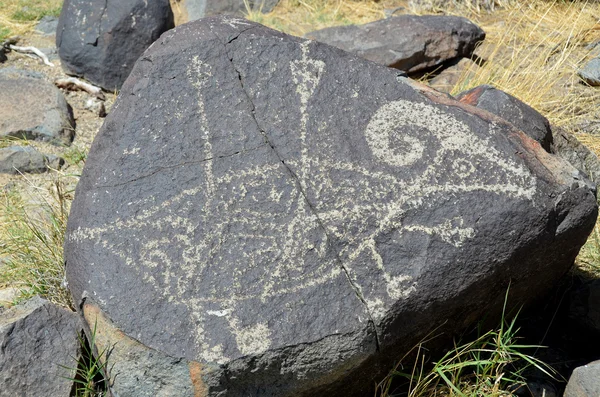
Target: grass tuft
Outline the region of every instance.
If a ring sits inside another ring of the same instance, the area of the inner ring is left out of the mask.
[[[61,366],[75,376],[66,378],[73,381],[74,386],[73,391],[74,397],[100,397],[104,396],[106,388],[106,380],[105,375],[108,368],[108,364],[109,349],[107,347],[97,353],[99,354],[94,354],[94,346],[96,345],[97,323],[91,331],[89,342],[84,333],[78,336],[81,351],[81,355],[79,359],[73,358],[77,366],[73,368],[64,366]]]
[[[517,316],[508,322],[505,316],[508,293],[507,291],[501,321],[498,329],[483,333],[473,341],[460,345],[455,344],[453,349],[447,353],[429,369],[422,344],[416,347],[417,358],[410,372],[401,371],[401,363],[378,385],[376,393],[377,397],[394,397],[393,383],[403,377],[408,383],[408,397],[425,397],[436,396],[459,397],[491,397],[512,396],[520,389],[527,386],[524,371],[533,367],[550,377],[554,377],[556,373],[551,367],[525,352],[532,349],[541,348],[537,346],[519,344],[517,334],[519,330],[515,325]]]
[[[19,289],[19,301],[38,294],[57,304],[72,309],[71,298],[65,284],[65,269],[63,259],[63,243],[69,207],[72,199],[72,192],[66,191],[64,182],[57,178],[49,192],[43,190],[38,194],[28,196],[14,188],[0,192],[0,258],[5,258],[0,275],[0,287],[11,287]]]
[[[33,29],[37,21],[46,16],[59,16],[62,5],[62,0],[0,0],[0,42],[11,36],[23,34]]]

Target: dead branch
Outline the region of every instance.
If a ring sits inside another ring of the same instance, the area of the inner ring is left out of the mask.
[[[8,44],[7,48],[13,51],[26,54],[34,54],[38,56],[42,60],[45,65],[52,67],[56,66],[55,65],[49,61],[48,57],[40,50],[35,47],[31,46],[24,47],[18,46],[12,44]]]
[[[55,80],[54,83],[57,87],[69,90],[82,90],[90,94],[103,101],[105,100],[105,96],[100,87],[92,85],[74,77],[70,77],[66,78],[60,78]]]

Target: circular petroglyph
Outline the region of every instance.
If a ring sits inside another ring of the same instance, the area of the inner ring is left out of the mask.
[[[402,100],[396,100],[388,103],[379,108],[372,117],[366,128],[365,135],[369,146],[376,157],[385,163],[395,166],[410,166],[422,158],[425,150],[425,143],[422,137],[409,135],[410,131],[416,127],[424,129],[438,136],[443,132],[459,131],[464,134],[468,128],[461,122],[448,114],[440,114],[439,110],[430,105]],[[401,132],[402,136],[395,136]],[[399,144],[405,145],[399,148]]]

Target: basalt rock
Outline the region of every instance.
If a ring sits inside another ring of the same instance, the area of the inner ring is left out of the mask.
[[[470,57],[475,49],[478,43],[484,40],[485,34],[483,30],[465,18],[452,16],[433,16],[402,15],[377,21],[363,25],[355,25],[332,27],[309,33],[305,36],[356,54],[372,61],[411,73],[418,72],[438,66],[450,60],[462,57]]]
[[[483,85],[457,95],[457,99],[464,103],[470,104],[486,110],[508,121],[538,142],[549,152],[558,155],[569,162],[596,184],[600,182],[600,159],[574,136],[560,127],[551,127],[549,122],[545,117],[525,103],[507,93],[487,85]]]
[[[174,26],[173,15],[168,0],[65,0],[59,20],[56,37],[56,43],[62,64],[66,71],[71,74],[84,77],[91,82],[108,90],[118,90],[129,74],[137,58],[164,32]]]
[[[154,395],[174,393],[181,396],[364,396],[389,371],[393,364],[432,330],[451,334],[501,310],[508,284],[513,304],[527,303],[544,293],[567,271],[595,223],[597,208],[593,185],[584,178],[574,179],[575,168],[547,151],[507,121],[398,75],[397,71],[320,43],[286,35],[241,19],[214,17],[180,26],[162,36],[140,57],[90,151],[71,210],[65,244],[68,284],[90,325],[97,322],[109,341],[126,340],[114,345],[122,367],[145,373],[149,367],[170,373],[167,381],[146,378]],[[115,393],[133,389],[117,375],[112,386]]]
[[[0,397],[25,396],[47,396],[66,397],[70,396],[75,374],[73,368],[76,368],[80,349],[79,337],[82,331],[82,323],[79,316],[75,313],[55,305],[39,297],[35,297],[26,302],[3,311],[0,316]]]
[[[10,137],[31,140],[41,140],[60,145],[70,145],[75,136],[74,132],[75,124],[72,110],[61,91],[52,84],[43,79],[43,76],[37,73],[13,68],[7,68],[0,71],[0,123],[0,137]]]

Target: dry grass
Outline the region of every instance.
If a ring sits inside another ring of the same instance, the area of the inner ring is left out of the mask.
[[[10,287],[19,289],[18,301],[39,294],[53,302],[65,307],[72,307],[71,298],[65,284],[65,271],[62,248],[68,213],[72,198],[72,187],[77,178],[57,172],[53,172],[52,181],[47,187],[31,186],[29,191],[15,187],[11,189],[6,188],[0,192],[0,258],[5,258],[0,275],[0,288]]]
[[[44,16],[48,15],[55,16],[59,15],[62,4],[62,0],[0,0],[0,40],[10,36],[23,34],[33,29],[36,22]]]

